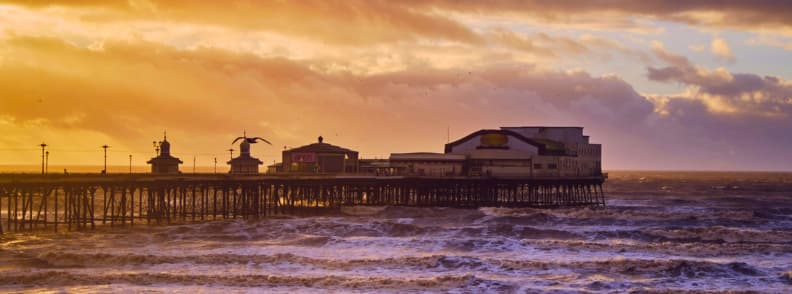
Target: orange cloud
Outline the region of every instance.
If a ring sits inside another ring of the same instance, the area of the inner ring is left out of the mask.
[[[445,142],[446,128],[451,126],[453,138],[481,128],[523,124],[584,125],[601,142],[607,142],[608,164],[627,168],[649,163],[659,166],[680,158],[714,156],[679,149],[663,142],[686,141],[695,146],[706,145],[710,137],[699,135],[715,129],[714,122],[733,125],[708,111],[696,112],[696,104],[684,106],[675,98],[667,105],[671,118],[656,116],[653,104],[617,76],[594,76],[582,71],[550,71],[527,65],[491,65],[471,66],[467,71],[414,65],[399,71],[375,74],[356,74],[348,72],[327,72],[314,68],[310,61],[270,58],[210,48],[183,50],[148,42],[108,42],[92,48],[78,47],[55,39],[18,37],[0,43],[8,58],[0,69],[0,127],[7,136],[0,141],[0,149],[31,145],[30,149],[43,140],[53,147],[53,160],[76,162],[97,162],[98,146],[107,143],[114,147],[110,163],[125,164],[127,152],[141,159],[150,154],[151,142],[167,129],[177,155],[187,158],[196,155],[205,166],[213,156],[223,157],[232,137],[243,129],[274,141],[276,147],[256,146],[254,152],[268,163],[278,158],[281,146],[295,146],[311,142],[321,133],[330,142],[359,150],[365,157],[386,156],[390,152],[419,151],[440,151]],[[4,163],[28,163],[37,161],[36,149],[20,153],[0,152]],[[674,123],[678,120],[695,122],[707,128],[686,129]],[[787,121],[750,121],[771,130]],[[728,135],[744,139],[746,131]],[[65,152],[69,148],[96,152]],[[717,139],[734,142],[733,137]]]
[[[2,2],[42,9],[53,7],[76,8],[93,12],[83,16],[82,20],[100,23],[134,19],[227,26],[256,31],[274,31],[290,35],[298,35],[338,44],[372,44],[422,38],[440,39],[466,43],[477,43],[483,41],[477,31],[457,16],[497,15],[510,18],[514,23],[529,19],[545,23],[573,25],[580,24],[580,28],[610,28],[622,30],[631,30],[641,25],[634,20],[636,16],[649,19],[678,22],[696,26],[768,31],[792,35],[792,3],[785,1],[766,0],[750,1],[689,1],[685,2],[656,0],[646,1],[619,0],[607,1],[517,1],[513,0],[473,1],[468,0],[372,1],[363,0],[337,1],[310,0],[304,1],[234,1],[214,2],[210,1],[162,0],[101,1],[87,0],[72,1],[62,0],[28,1],[6,0]]]
[[[741,115],[754,115],[774,117],[792,118],[792,82],[781,78],[744,73],[733,73],[721,68],[711,70],[694,64],[686,58],[669,52],[657,43],[653,49],[656,56],[669,65],[661,68],[648,67],[648,78],[655,81],[666,82],[677,82],[689,87],[688,93],[678,94],[679,98],[686,98],[700,100],[707,106],[710,111],[730,113]]]
[[[637,16],[701,26],[774,31],[786,34],[792,34],[792,2],[769,0],[747,1],[669,1],[659,0],[637,1],[628,0],[588,1],[584,0],[576,1],[503,0],[487,1],[463,0],[442,0],[426,1],[416,0],[412,4],[418,6],[427,6],[466,13],[498,13],[506,15],[517,15],[533,17],[550,23],[573,22],[594,15],[608,15],[609,17],[599,18],[599,22],[605,23],[622,24],[628,26],[635,25],[630,22],[624,22],[624,18],[632,18]],[[621,25],[622,29],[628,28]]]
[[[302,36],[340,45],[372,44],[414,39],[420,37],[442,39],[466,43],[475,43],[481,41],[480,37],[470,29],[456,21],[439,14],[395,2],[371,1],[323,1],[319,0],[299,1],[234,1],[224,2],[198,1],[92,1],[22,1],[18,3],[41,9],[53,7],[78,7],[90,12],[82,12],[81,20],[87,22],[104,23],[128,20],[151,20],[167,22],[182,22],[196,24],[227,26],[249,31],[271,31],[293,36]]]
[[[457,135],[482,127],[497,127],[496,123],[574,123],[566,113],[573,112],[576,119],[584,121],[637,120],[652,112],[652,106],[620,79],[594,77],[582,72],[552,72],[524,66],[492,66],[472,67],[466,71],[415,66],[397,72],[363,75],[346,72],[325,72],[312,67],[311,62],[258,56],[208,48],[183,50],[148,42],[108,42],[92,48],[78,47],[55,39],[18,37],[0,43],[8,58],[0,68],[0,105],[0,115],[5,123],[5,130],[17,137],[33,129],[41,133],[93,133],[90,138],[106,138],[113,145],[139,151],[149,150],[151,141],[165,128],[195,153],[219,153],[228,148],[228,138],[244,129],[269,138],[278,145],[294,146],[306,143],[322,133],[329,141],[359,149],[366,155],[383,155],[397,151],[439,150],[445,141],[445,128],[450,125]],[[278,147],[265,150],[267,157],[277,158]],[[539,108],[545,109],[541,115],[526,117],[526,113]],[[63,146],[71,142],[47,142]]]
[[[719,58],[727,61],[734,62],[735,58],[728,43],[722,38],[714,38],[711,43],[711,50],[712,54]]]

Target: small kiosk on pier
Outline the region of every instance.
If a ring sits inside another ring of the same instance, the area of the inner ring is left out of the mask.
[[[230,166],[231,164],[230,174],[241,175],[255,175],[259,174],[259,165],[263,165],[263,162],[257,158],[252,157],[250,153],[250,143],[245,139],[239,144],[240,154],[238,157],[234,158],[227,162]]]
[[[159,152],[157,156],[146,162],[151,165],[151,174],[180,174],[179,168],[179,164],[183,163],[179,158],[173,157],[170,153],[170,144],[167,140],[166,134],[164,135],[163,140],[157,144]]]

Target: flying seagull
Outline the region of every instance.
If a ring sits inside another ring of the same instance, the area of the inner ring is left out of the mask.
[[[257,141],[262,141],[268,144],[273,145],[269,141],[263,138],[259,137],[246,137],[246,132],[243,136],[239,137],[238,137],[231,143],[234,144],[240,140],[244,140],[248,143],[253,144],[259,142]]]

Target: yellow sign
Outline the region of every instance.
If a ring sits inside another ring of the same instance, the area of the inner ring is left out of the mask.
[[[508,138],[506,135],[498,133],[489,133],[481,136],[480,141],[482,145],[487,146],[502,146],[507,144],[508,142]]]

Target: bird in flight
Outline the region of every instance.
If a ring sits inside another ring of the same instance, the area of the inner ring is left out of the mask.
[[[268,144],[273,145],[269,141],[263,138],[259,137],[248,137],[246,136],[246,132],[243,132],[243,136],[239,137],[238,137],[231,143],[234,144],[240,140],[244,140],[248,143],[253,144],[259,142],[257,141],[262,141]]]

